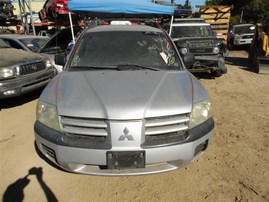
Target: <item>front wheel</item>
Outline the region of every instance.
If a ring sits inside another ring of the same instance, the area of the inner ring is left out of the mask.
[[[222,71],[219,69],[216,69],[210,73],[215,77],[221,77],[222,75]]]
[[[220,61],[218,61],[218,69],[220,69],[222,73],[222,74],[226,74],[227,72],[227,67],[226,67],[224,62]]]

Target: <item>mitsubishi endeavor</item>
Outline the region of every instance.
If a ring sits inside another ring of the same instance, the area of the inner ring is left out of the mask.
[[[185,67],[174,43],[164,30],[144,25],[103,25],[85,29],[80,35],[66,61],[64,56],[60,55],[56,56],[56,62],[61,65],[65,65],[63,72],[55,77],[46,87],[38,100],[36,121],[34,125],[35,139],[38,150],[48,159],[63,169],[69,172],[97,175],[137,175],[158,173],[172,170],[182,167],[194,160],[207,149],[212,139],[214,128],[214,123],[209,95],[201,84]]]

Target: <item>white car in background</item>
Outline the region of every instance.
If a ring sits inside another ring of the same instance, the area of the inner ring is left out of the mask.
[[[250,46],[252,42],[255,30],[255,25],[253,24],[238,24],[234,25],[231,25],[228,32],[227,39],[227,44],[229,49],[232,50],[237,47],[248,46]]]

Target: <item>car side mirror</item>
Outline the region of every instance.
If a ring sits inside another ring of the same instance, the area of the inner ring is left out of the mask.
[[[64,54],[56,54],[54,58],[55,64],[58,65],[64,66],[66,62],[66,55]]]
[[[76,43],[72,42],[70,43],[69,43],[67,47],[67,51],[70,52],[75,44]]]

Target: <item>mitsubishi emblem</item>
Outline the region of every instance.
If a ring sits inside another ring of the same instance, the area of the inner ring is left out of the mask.
[[[134,141],[134,139],[132,135],[129,135],[129,131],[127,127],[125,127],[123,131],[124,134],[119,137],[118,141],[124,141],[125,139],[126,138],[128,139],[126,140],[133,141]]]

